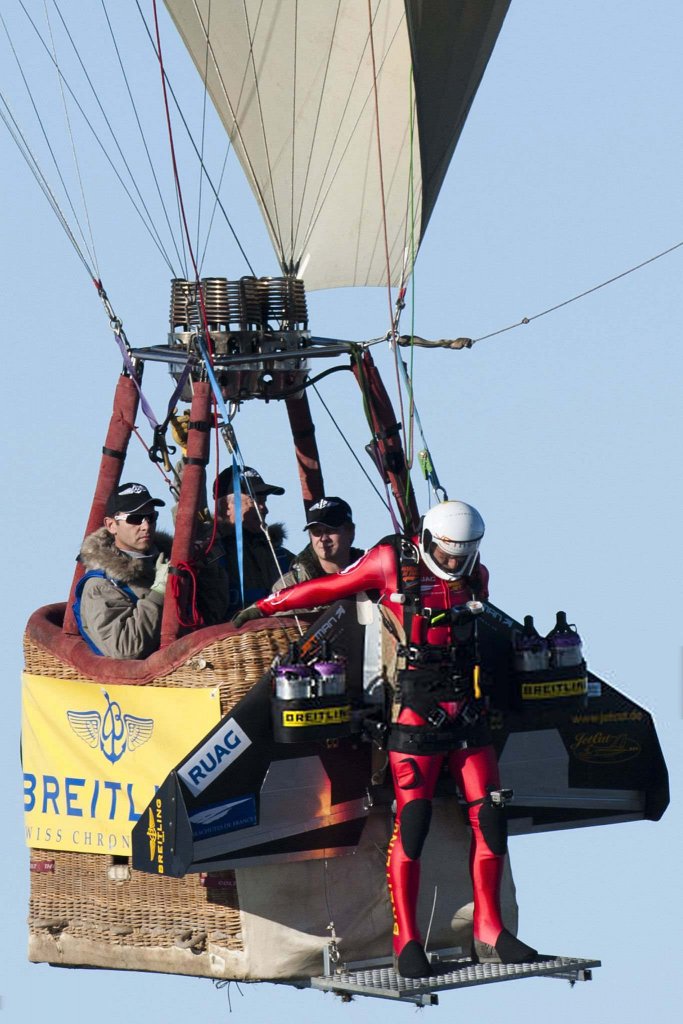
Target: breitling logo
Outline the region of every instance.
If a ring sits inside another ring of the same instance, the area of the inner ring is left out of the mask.
[[[112,701],[106,691],[102,691],[108,705],[103,713],[97,710],[81,711],[68,710],[66,714],[71,728],[77,736],[93,749],[99,748],[106,759],[113,764],[120,760],[127,750],[134,751],[146,743],[152,736],[154,725],[153,719],[122,713],[120,704],[116,701]]]
[[[160,798],[156,797],[154,803],[154,811],[148,807],[148,826],[145,833],[149,842],[149,858],[151,863],[156,863],[157,873],[164,874],[164,847],[166,839],[163,823],[162,802]]]
[[[149,819],[146,834],[149,841],[150,852],[149,857],[150,861],[154,861],[156,850],[157,833],[156,826],[152,809],[149,807],[148,812]]]

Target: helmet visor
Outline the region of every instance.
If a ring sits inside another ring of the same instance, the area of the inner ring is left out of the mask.
[[[431,558],[443,572],[453,579],[457,579],[469,575],[473,568],[476,560],[479,546],[479,540],[474,540],[462,542],[454,541],[443,538],[434,538],[429,549],[429,554]]]

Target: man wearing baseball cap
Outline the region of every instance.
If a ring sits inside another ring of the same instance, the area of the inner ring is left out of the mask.
[[[144,658],[158,648],[171,542],[170,536],[156,533],[157,507],[166,505],[164,501],[153,497],[145,486],[138,483],[125,483],[116,488],[107,501],[103,526],[84,539],[79,558],[87,570],[77,586],[74,609],[80,632],[93,652],[111,658],[128,659]]]
[[[295,555],[283,546],[286,532],[282,523],[266,524],[268,514],[267,499],[270,495],[282,495],[286,491],[280,486],[267,483],[253,467],[245,466],[239,472],[239,498],[235,494],[233,469],[229,467],[219,474],[214,485],[214,497],[217,501],[217,523],[224,554],[223,564],[229,578],[229,618],[244,607],[269,594],[274,583],[288,570]],[[244,601],[241,594],[236,528],[238,509],[241,516]]]
[[[334,496],[326,496],[316,501],[307,511],[305,529],[309,536],[309,543],[296,557],[289,571],[281,580],[277,580],[272,588],[274,593],[301,582],[341,571],[362,556],[363,550],[353,547],[355,527],[351,508],[344,499]]]

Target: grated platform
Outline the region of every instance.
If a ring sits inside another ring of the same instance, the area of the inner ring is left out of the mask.
[[[590,980],[592,968],[599,967],[601,961],[557,956],[544,956],[533,962],[510,965],[496,964],[475,964],[468,957],[446,960],[443,954],[431,954],[432,963],[443,961],[440,965],[441,973],[425,979],[406,979],[399,976],[388,962],[363,965],[347,965],[339,967],[333,972],[311,979],[311,987],[344,995],[362,995],[414,1003],[420,1006],[437,1005],[439,992],[472,986],[532,977],[560,978],[572,982]]]

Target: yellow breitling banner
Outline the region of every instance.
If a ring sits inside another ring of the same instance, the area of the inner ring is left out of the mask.
[[[131,830],[159,786],[182,759],[221,719],[218,688],[189,689],[99,684],[92,682],[58,680],[24,673],[22,742],[26,842],[31,847],[129,856],[131,849]]]

